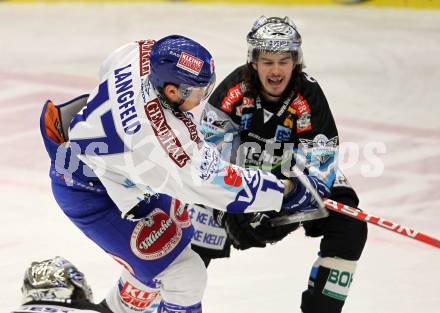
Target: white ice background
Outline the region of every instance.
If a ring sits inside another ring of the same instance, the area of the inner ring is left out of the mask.
[[[345,159],[345,170],[361,198],[360,207],[369,213],[385,217],[436,237],[440,234],[440,11],[393,9],[365,9],[353,7],[303,7],[164,4],[16,5],[0,3],[0,310],[5,313],[19,306],[23,271],[30,262],[60,255],[69,259],[85,273],[95,293],[96,300],[100,300],[118,278],[120,266],[93,244],[64,216],[51,195],[47,171],[49,162],[39,134],[38,121],[41,108],[48,97],[59,103],[89,91],[95,86],[99,64],[109,52],[128,41],[150,38],[159,38],[172,33],[187,35],[204,44],[214,54],[219,81],[245,60],[246,49],[245,36],[254,20],[261,14],[281,16],[288,15],[295,21],[302,35],[307,72],[318,80],[328,99],[338,125],[342,142],[351,148],[351,159]],[[213,261],[209,269],[209,280],[203,304],[205,313],[252,312],[299,312],[300,296],[307,283],[308,273],[318,250],[319,240],[305,237],[303,231],[297,231],[280,243],[261,250],[233,251],[231,259]],[[440,250],[371,225],[368,241],[357,271],[344,312],[369,313],[440,313]],[[371,169],[379,170],[382,163],[384,169],[371,178]],[[372,146],[374,155],[376,160],[366,156]]]

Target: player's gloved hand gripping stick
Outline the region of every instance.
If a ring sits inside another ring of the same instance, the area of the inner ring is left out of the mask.
[[[307,176],[295,166],[293,169],[292,175],[284,175],[287,177],[291,176],[291,178],[285,182],[285,197],[281,208],[291,214],[272,219],[271,226],[277,226],[301,222],[323,218],[328,216],[329,214],[325,207],[322,198],[330,196],[330,190],[322,181],[312,176]]]
[[[402,235],[419,241],[440,249],[440,240],[428,235],[419,232],[413,229],[388,220],[384,218],[374,216],[363,211],[357,208],[350,207],[341,203],[320,196],[316,190],[311,184],[309,179],[294,167],[295,178],[291,181],[287,181],[286,184],[301,183],[310,192],[317,204],[318,208],[311,208],[314,210],[300,210],[290,215],[286,215],[275,218],[270,221],[271,226],[277,226],[284,225],[322,218],[328,216],[328,209],[356,219],[370,223]],[[294,188],[292,186],[290,190]]]

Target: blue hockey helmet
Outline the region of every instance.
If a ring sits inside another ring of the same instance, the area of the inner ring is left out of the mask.
[[[162,91],[166,84],[173,84],[179,87],[183,90],[188,90],[192,88],[205,88],[207,96],[210,92],[215,83],[215,71],[213,59],[210,53],[200,44],[188,38],[178,35],[171,35],[158,40],[154,45],[150,57],[151,67],[150,80],[155,90]]]

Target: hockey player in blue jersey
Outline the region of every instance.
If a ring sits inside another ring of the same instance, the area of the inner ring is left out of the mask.
[[[102,249],[123,266],[122,276],[103,302],[114,313],[147,311],[154,303],[160,302],[158,312],[202,312],[201,301],[206,282],[206,269],[201,259],[189,246],[194,231],[187,212],[187,204],[196,203],[235,213],[284,210],[290,214],[315,208],[316,202],[309,191],[293,177],[294,184],[287,183],[269,172],[241,168],[222,159],[216,147],[205,142],[188,112],[208,96],[214,84],[215,70],[211,54],[202,46],[189,38],[173,35],[161,39],[132,42],[117,49],[102,63],[98,86],[88,95],[84,95],[60,105],[47,101],[41,116],[41,130],[45,145],[51,159],[50,175],[53,193],[58,204],[73,223]],[[316,177],[305,177],[323,197],[329,194],[328,188]]]

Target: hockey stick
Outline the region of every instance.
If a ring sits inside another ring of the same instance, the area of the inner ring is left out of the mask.
[[[324,202],[316,190],[312,187],[310,183],[305,177],[301,170],[295,165],[292,170],[292,174],[295,175],[302,185],[303,185],[307,188],[317,203],[318,207],[310,210],[301,211],[291,215],[287,215],[272,219],[270,222],[270,226],[276,226],[295,223],[301,223],[307,221],[319,219],[327,217],[329,213],[325,206]],[[293,187],[292,180],[288,180],[284,183],[290,186],[286,189],[290,191]],[[286,173],[285,176],[289,178],[289,174]]]
[[[330,199],[325,199],[323,202],[326,209],[331,210],[358,220],[367,222],[404,236],[414,239],[440,249],[440,240],[407,227],[383,218],[377,217],[364,212],[359,209],[348,206]],[[290,224],[298,222],[298,218],[295,213],[291,215],[286,215],[275,218],[270,221],[270,226],[278,226]],[[300,220],[301,222],[306,220]]]
[[[295,214],[280,216],[272,219],[269,223],[272,227],[319,219],[328,216],[328,213],[326,209],[331,210],[350,217],[373,224],[396,233],[419,241],[440,249],[440,240],[417,231],[413,229],[388,220],[384,218],[377,217],[364,212],[362,210],[348,206],[330,199],[321,199],[316,191],[302,175],[298,175],[298,171],[294,168],[296,171],[297,177],[302,184],[311,192],[318,204],[318,209],[310,211],[306,211]]]
[[[322,199],[306,178],[302,175],[302,171],[295,165],[292,172],[298,179],[310,192],[318,205],[315,213],[309,211],[299,212],[295,214],[279,216],[270,220],[269,225],[273,227],[312,220],[323,218],[328,216],[327,210],[331,210],[358,220],[367,222],[402,235],[419,241],[440,249],[440,240],[422,233],[410,228],[388,220],[384,218],[377,217],[364,212],[362,210],[348,206],[330,199]],[[289,173],[285,173],[285,177],[289,177]],[[291,180],[284,183],[287,184],[291,184]]]
[[[371,215],[360,210],[343,204],[330,199],[325,199],[324,202],[326,208],[328,209],[362,221],[368,222],[383,228],[394,232],[399,234],[419,241],[440,249],[440,240],[419,232],[413,229],[401,225],[383,218],[381,218]]]

